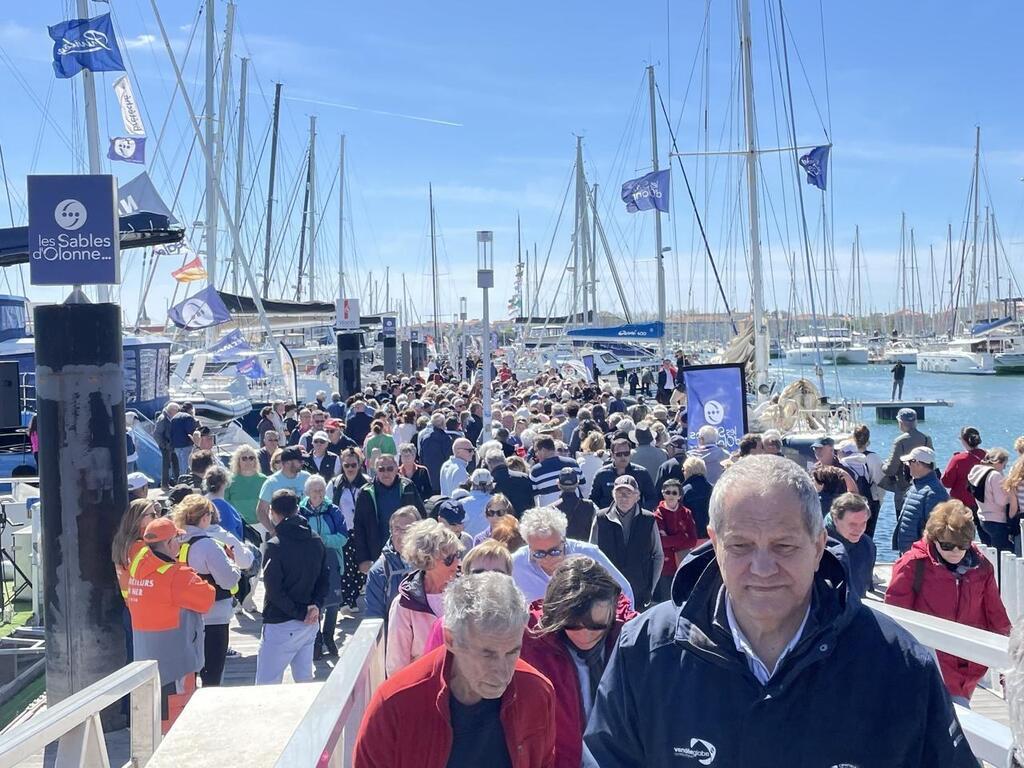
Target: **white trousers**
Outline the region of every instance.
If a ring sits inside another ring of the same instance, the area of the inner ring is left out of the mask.
[[[290,620],[282,623],[264,624],[257,658],[256,685],[281,683],[285,668],[290,666],[294,682],[306,682],[314,679],[313,658],[313,647],[318,628],[317,624],[308,624],[295,620]]]

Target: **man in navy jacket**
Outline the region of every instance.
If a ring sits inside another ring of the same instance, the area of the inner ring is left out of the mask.
[[[826,538],[815,486],[806,472],[793,462],[774,455],[745,457],[717,482],[711,502],[710,542],[693,551],[674,578],[671,601],[658,605],[625,626],[602,679],[586,731],[584,765],[623,768],[685,768],[706,765],[716,768],[776,768],[780,766],[943,768],[974,768],[978,765],[957,720],[932,653],[891,620],[877,614],[848,594],[846,569],[825,547]],[[849,713],[841,727],[823,727],[822,714],[838,707]],[[883,700],[884,708],[865,705]]]

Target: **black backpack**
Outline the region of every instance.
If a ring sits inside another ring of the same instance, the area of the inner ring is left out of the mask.
[[[866,500],[873,500],[872,490],[873,489],[871,481],[867,474],[861,474],[855,470],[851,469],[852,474],[857,488],[857,493]]]

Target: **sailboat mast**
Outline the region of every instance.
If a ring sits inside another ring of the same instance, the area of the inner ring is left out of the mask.
[[[970,287],[968,293],[968,300],[970,304],[968,311],[969,325],[973,326],[975,322],[975,307],[977,298],[978,236],[979,219],[980,163],[980,126],[976,126],[976,144],[974,161],[973,218],[973,238],[972,257],[970,275]]]
[[[754,355],[755,383],[758,399],[763,399],[762,389],[767,393],[768,373],[768,348],[767,331],[763,316],[763,301],[762,268],[759,226],[757,167],[757,141],[754,109],[750,11],[749,0],[741,0],[740,22],[744,100],[744,117],[747,149],[746,158],[752,297],[752,318],[754,329]]]
[[[89,174],[102,174],[97,104],[94,73],[87,68],[83,68],[81,72],[86,118],[86,127],[89,167]],[[88,18],[90,14],[88,0],[77,0],[78,18]],[[109,286],[104,285],[97,285],[97,297],[100,303],[104,303],[110,300]]]
[[[215,88],[214,84],[216,60],[215,15],[216,0],[206,0],[205,17],[206,44],[205,59],[205,107],[204,139],[209,151],[206,167],[205,213],[206,268],[208,285],[215,288],[217,284],[217,226],[218,210],[217,181],[217,160],[218,154],[216,140]],[[212,327],[207,331],[208,341],[212,341],[214,330]]]
[[[339,215],[338,224],[339,228],[338,273],[338,301],[344,300],[345,294],[344,236],[344,204],[345,178],[344,174],[345,158],[345,137],[343,133],[340,138],[339,183]]]
[[[593,186],[592,197],[594,205],[594,217],[592,221],[592,227],[590,239],[590,255],[589,253],[590,267],[591,308],[596,323],[598,309],[597,304],[597,293],[596,289],[597,277],[596,269],[597,255],[597,228],[596,215],[598,195],[598,185],[596,182]]]
[[[430,229],[431,251],[432,285],[433,307],[433,322],[435,345],[435,350],[439,350],[440,341],[439,324],[438,295],[438,278],[436,240],[435,217],[432,193],[432,184],[428,184],[428,191],[430,210]]]
[[[586,204],[585,200],[587,189],[583,166],[582,143],[582,137],[577,136],[576,142],[575,203],[574,232],[572,242],[572,261],[573,265],[571,310],[570,325],[576,323],[581,288],[586,292],[585,271],[581,281],[581,266],[587,262],[583,243],[584,213]],[[583,306],[583,322],[586,322],[587,301],[584,297]]]
[[[242,180],[244,169],[245,139],[247,99],[248,58],[242,57],[241,62],[239,93],[239,110],[236,152],[235,179],[234,219],[236,223],[240,223],[242,215]],[[232,247],[232,290],[237,296],[239,289],[239,260],[241,256],[238,247]]]
[[[316,259],[317,210],[316,199],[316,115],[310,115],[310,147],[308,175],[309,179],[309,254],[308,258],[309,276],[309,300],[315,302]]]
[[[276,82],[272,123],[272,132],[266,216],[266,226],[262,291],[262,297],[267,300],[269,290],[272,241],[272,229],[274,192],[277,160],[279,121],[282,84]]]
[[[666,326],[666,307],[664,261],[662,240],[661,212],[656,206],[655,211],[655,236],[658,306],[658,320],[662,323],[663,331],[659,341],[659,353],[663,359],[666,353],[666,338],[668,330]],[[658,172],[659,166],[657,139],[656,101],[654,65],[647,66],[650,109],[651,148],[653,171]]]
[[[899,257],[899,267],[901,287],[901,314],[900,331],[905,337],[907,333],[906,323],[907,314],[907,278],[906,274],[907,270],[906,245],[906,229],[905,212],[901,212],[900,248]]]
[[[523,296],[524,296],[522,287],[523,283],[523,270],[522,251],[521,228],[521,218],[517,210],[517,273],[520,285],[519,298],[519,303],[517,307],[517,312],[521,317],[522,313]]]

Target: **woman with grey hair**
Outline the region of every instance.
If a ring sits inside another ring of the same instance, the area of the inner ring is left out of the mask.
[[[338,657],[338,650],[334,639],[339,607],[342,601],[342,577],[345,571],[344,547],[350,536],[339,508],[326,497],[327,483],[321,475],[313,474],[306,481],[304,487],[305,494],[300,503],[299,513],[309,522],[310,527],[323,541],[327,551],[328,588],[321,616],[321,625],[313,646],[313,659],[318,660],[325,654],[330,657]]]
[[[457,574],[463,551],[459,538],[443,524],[432,518],[414,524],[408,528],[403,539],[402,556],[413,570],[402,580],[397,597],[389,609],[386,660],[386,672],[390,676],[421,656],[435,621],[444,614],[443,592]]]

